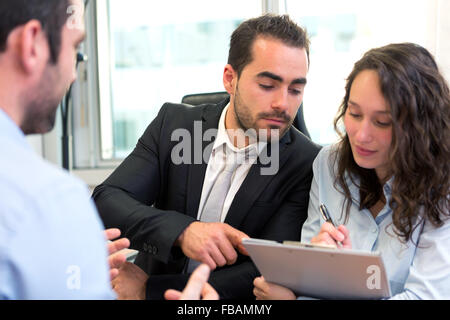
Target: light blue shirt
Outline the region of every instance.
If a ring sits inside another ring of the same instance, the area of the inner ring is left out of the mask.
[[[111,299],[116,297],[110,286],[106,241],[103,234],[101,222],[84,184],[40,158],[29,146],[24,135],[12,120],[0,108],[0,295],[0,299],[39,300]]]
[[[391,198],[392,178],[383,188],[387,203],[375,219],[369,210],[365,209],[360,212],[358,203],[352,202],[348,222],[345,224],[349,231],[353,249],[380,252],[383,259],[393,295],[392,299],[450,299],[450,219],[441,228],[434,228],[429,222],[419,225],[413,234],[414,244],[411,240],[405,244],[401,242],[394,232],[392,221],[392,211],[388,204]],[[321,203],[326,205],[335,224],[344,224],[345,216],[345,208],[342,212],[344,198],[343,194],[337,191],[334,186],[335,177],[332,162],[330,156],[334,146],[324,147],[313,164],[314,177],[312,182],[308,212],[308,218],[302,229],[302,242],[310,242],[312,238],[318,234],[324,221],[318,209]],[[359,189],[348,181],[349,187],[353,198],[359,202]],[[414,245],[418,240],[419,248]]]

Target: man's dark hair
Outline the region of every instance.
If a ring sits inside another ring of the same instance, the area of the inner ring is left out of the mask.
[[[62,30],[69,16],[67,10],[71,3],[71,0],[0,0],[0,52],[5,52],[7,45],[7,40],[11,32],[16,28],[34,19],[38,20],[41,24],[43,29],[47,36],[50,50],[50,58],[52,63],[56,63],[57,61],[61,46]]]
[[[253,44],[258,36],[279,40],[288,46],[306,49],[309,64],[309,46],[310,42],[307,35],[307,32],[290,19],[288,15],[281,15],[267,14],[262,16],[244,21],[233,33],[231,37],[230,48],[228,62],[240,76],[245,66],[252,62],[253,58],[252,53]]]

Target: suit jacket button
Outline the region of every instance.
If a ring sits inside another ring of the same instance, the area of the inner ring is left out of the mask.
[[[146,243],[144,243],[143,246],[143,251],[146,252],[148,251],[148,247]]]
[[[152,249],[153,256],[154,254],[155,256],[158,252],[157,246],[156,248],[155,245]]]

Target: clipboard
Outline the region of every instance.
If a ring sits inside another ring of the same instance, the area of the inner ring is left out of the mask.
[[[371,252],[343,249],[337,249],[333,247],[292,242],[279,243],[274,241],[257,239],[244,239],[243,244],[258,269],[267,281],[292,289],[297,296],[302,296],[321,299],[375,299],[390,298],[391,290],[381,255],[377,252]]]

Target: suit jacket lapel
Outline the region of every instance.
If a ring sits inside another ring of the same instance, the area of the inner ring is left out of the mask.
[[[251,168],[246,178],[234,198],[227,215],[225,222],[226,223],[234,227],[239,228],[245,218],[248,214],[254,203],[276,175],[261,175],[261,169],[265,167],[258,160]],[[289,157],[288,146],[291,140],[289,131],[280,141],[279,156],[279,171],[283,167]]]
[[[202,120],[202,126],[201,130],[197,128],[198,132],[193,132],[191,150],[193,150],[192,155],[193,163],[188,166],[189,170],[187,187],[186,206],[186,214],[194,218],[197,218],[198,211],[205,177],[208,164],[203,157],[203,153],[206,152],[205,157],[209,161],[212,150],[212,146],[217,136],[217,130],[211,141],[203,141],[204,133],[210,129],[217,129],[221,114],[229,102],[229,99],[220,103],[216,106],[205,107],[203,111]],[[201,150],[195,147],[195,143],[201,146]],[[200,163],[193,160],[199,160],[200,156],[199,152],[201,152],[201,159]]]

